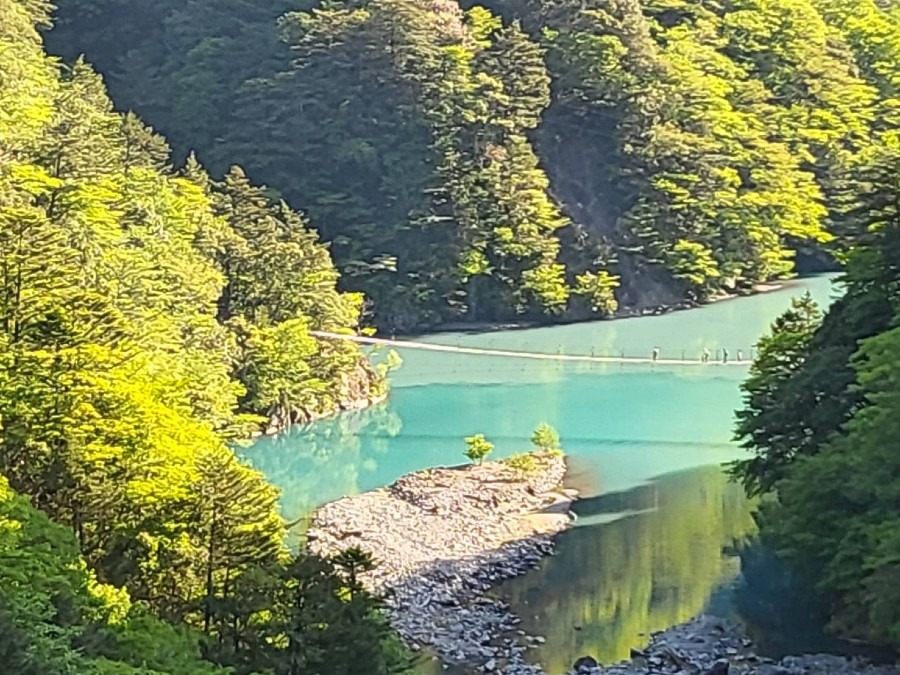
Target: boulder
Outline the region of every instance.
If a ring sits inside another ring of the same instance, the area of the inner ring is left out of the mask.
[[[599,664],[595,658],[589,655],[581,657],[575,661],[574,668],[576,671],[581,673],[590,671],[599,667]]]

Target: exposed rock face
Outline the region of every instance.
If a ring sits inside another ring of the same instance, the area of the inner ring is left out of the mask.
[[[515,630],[519,621],[504,604],[484,595],[497,582],[524,573],[553,549],[552,536],[566,527],[573,493],[559,490],[566,468],[563,458],[545,454],[536,455],[537,471],[525,475],[498,461],[482,465],[433,469],[404,476],[390,487],[332,502],[317,511],[308,534],[312,551],[325,555],[356,546],[372,554],[379,566],[362,580],[371,590],[385,594],[392,623],[414,649],[429,647],[448,663],[466,663],[476,671],[515,674],[538,673],[542,670],[523,661],[527,645],[539,643],[540,637],[528,637]]]
[[[581,657],[575,663],[570,675],[645,675],[649,673],[677,675],[900,675],[900,668],[893,666],[873,666],[861,661],[825,654],[786,657],[779,662],[756,655],[752,643],[733,623],[711,616],[703,615],[685,623],[654,635],[648,647],[642,651],[633,650],[633,659],[615,666],[599,667],[591,656]]]
[[[302,425],[343,412],[363,409],[384,401],[387,397],[387,384],[373,369],[366,358],[361,357],[357,365],[353,370],[342,374],[336,386],[335,405],[327,409],[306,409],[298,408],[291,411],[289,415],[270,414],[265,430],[265,435],[273,435],[293,425]]]

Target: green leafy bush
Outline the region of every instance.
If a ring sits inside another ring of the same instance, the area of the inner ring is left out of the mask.
[[[520,453],[508,458],[503,461],[510,467],[524,474],[535,473],[538,469],[538,465],[533,455],[529,453]]]
[[[553,427],[546,423],[541,423],[536,428],[532,434],[531,439],[532,444],[542,452],[557,453],[561,452],[559,434]]]
[[[479,464],[492,452],[494,445],[487,440],[483,434],[478,434],[465,439],[467,447],[465,452],[465,456],[475,463]]]

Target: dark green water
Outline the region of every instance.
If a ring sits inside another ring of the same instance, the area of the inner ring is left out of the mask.
[[[582,491],[579,526],[560,537],[559,553],[539,569],[501,589],[521,615],[548,641],[537,655],[551,675],[564,672],[574,657],[589,652],[604,661],[617,661],[648,632],[665,628],[698,612],[737,574],[738,564],[729,551],[751,529],[750,508],[736,487],[728,484],[718,466],[742,455],[731,439],[734,411],[740,404],[739,386],[747,367],[689,366],[664,367],[574,364],[403,350],[404,366],[393,376],[391,400],[379,408],[343,416],[252,445],[244,454],[284,491],[283,512],[288,519],[298,518],[322,502],[388,484],[404,473],[432,466],[461,463],[465,436],[483,432],[496,446],[497,457],[527,450],[532,429],[543,420],[558,428],[570,462],[571,479]],[[808,289],[822,305],[833,299],[829,278],[807,279],[781,291],[657,317],[479,334],[443,334],[425,338],[435,343],[569,354],[620,354],[645,357],[657,346],[663,358],[697,358],[704,348],[751,355],[752,346],[795,296]]]
[[[544,635],[548,641],[531,655],[552,675],[565,673],[578,656],[589,654],[608,664],[628,657],[630,648],[643,646],[650,633],[687,620],[706,608],[715,590],[727,586],[739,572],[739,561],[731,552],[754,528],[748,503],[739,487],[728,482],[720,468],[710,466],[665,476],[632,490],[581,500],[576,506],[578,525],[560,537],[556,555],[546,559],[538,570],[504,584],[499,594],[515,608],[529,634]]]

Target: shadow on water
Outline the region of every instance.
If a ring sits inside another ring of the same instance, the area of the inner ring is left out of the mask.
[[[716,590],[732,582],[739,572],[739,560],[734,556],[735,545],[754,532],[750,504],[739,487],[730,483],[719,467],[709,467],[668,475],[631,490],[577,501],[578,524],[559,538],[556,554],[545,560],[539,568],[500,587],[499,595],[508,600],[529,634],[545,636],[547,642],[531,652],[532,660],[541,663],[550,675],[565,673],[577,657],[589,654],[606,664],[628,658],[630,648],[645,645],[651,632],[670,627],[704,610]]]
[[[530,652],[530,661],[540,663],[549,675],[563,675],[578,657],[590,654],[607,665],[628,658],[631,648],[643,648],[652,632],[663,630],[705,611],[741,622],[756,643],[759,654],[778,659],[785,655],[824,652],[863,657],[875,662],[892,663],[898,654],[840,640],[826,634],[823,625],[825,603],[807,579],[792,572],[757,539],[752,514],[754,506],[717,466],[669,474],[630,490],[576,501],[577,524],[559,537],[555,556],[545,559],[539,568],[500,587],[494,594],[509,602],[528,634],[544,636],[547,642]],[[446,667],[425,654],[416,675],[467,675],[473,671],[464,667]]]
[[[794,654],[827,652],[847,656],[860,656],[877,663],[895,663],[900,655],[892,650],[840,639],[826,633],[828,603],[809,578],[786,565],[763,541],[755,538],[740,550],[742,575],[727,600],[734,618],[740,620],[756,644],[760,654],[778,659]]]

